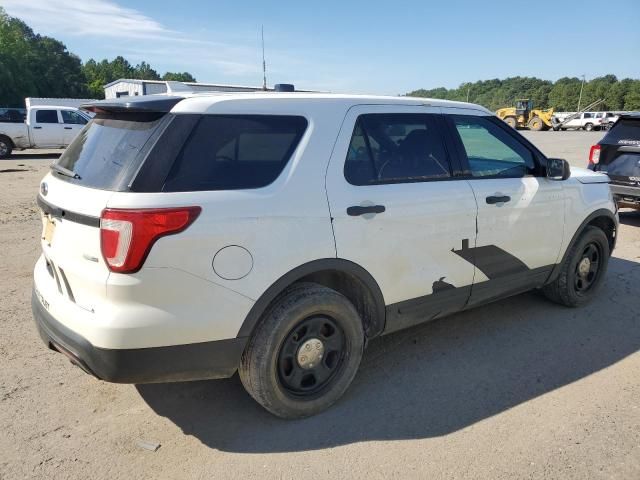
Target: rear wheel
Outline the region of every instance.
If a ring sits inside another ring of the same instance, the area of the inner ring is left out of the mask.
[[[594,125],[592,123],[588,123],[584,125],[584,130],[587,131],[592,131],[594,129]]]
[[[12,151],[13,147],[13,145],[11,141],[8,137],[0,135],[0,158],[5,158],[9,157]]]
[[[504,120],[506,124],[512,128],[516,129],[517,127],[517,122],[516,118],[511,116],[512,117],[506,117]]]
[[[242,357],[239,372],[242,383],[250,395],[267,410],[281,418],[301,418],[316,414],[328,408],[342,396],[354,378],[362,357],[364,345],[364,334],[361,319],[351,302],[339,292],[314,283],[302,283],[294,285],[282,294],[266,312],[251,338]]]
[[[529,130],[539,131],[543,130],[545,126],[545,125],[541,118],[536,116],[529,121],[528,126]]]
[[[553,282],[543,287],[543,291],[550,300],[571,307],[576,307],[587,303],[592,300],[602,283],[607,269],[609,258],[609,245],[607,237],[603,231],[596,227],[588,226],[572,247],[563,264],[559,275]]]

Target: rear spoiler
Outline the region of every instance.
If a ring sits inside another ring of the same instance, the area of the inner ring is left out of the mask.
[[[178,103],[185,97],[160,95],[148,95],[150,96],[127,97],[103,100],[81,105],[81,108],[94,113],[153,113],[167,113]]]

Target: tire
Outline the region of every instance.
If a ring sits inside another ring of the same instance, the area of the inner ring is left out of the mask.
[[[326,410],[340,398],[351,383],[358,369],[364,351],[364,332],[361,318],[352,303],[338,291],[313,283],[298,283],[289,288],[279,296],[265,313],[252,335],[242,356],[239,368],[239,376],[246,390],[257,402],[274,415],[287,419],[304,418]],[[311,353],[305,356],[307,349]]]
[[[528,126],[529,129],[535,131],[541,131],[544,129],[545,125],[541,118],[536,116],[529,121]]]
[[[589,132],[593,130],[594,129],[594,125],[592,123],[589,123],[585,124],[584,127],[583,127],[585,131],[589,131]]]
[[[552,301],[570,307],[579,307],[591,301],[601,286],[606,273],[610,254],[608,239],[604,232],[597,227],[587,226],[570,250],[563,263],[558,277],[552,282],[544,286],[542,290],[546,297]],[[590,272],[597,260],[595,272]],[[589,262],[582,263],[585,258],[590,258]],[[590,268],[585,275],[585,265]],[[594,254],[588,254],[589,250]]]
[[[7,137],[3,135],[0,135],[0,159],[6,158],[10,156],[13,149],[13,144],[11,140]]]
[[[504,120],[505,123],[512,128],[517,129],[517,121],[515,117],[511,116],[507,117]]]

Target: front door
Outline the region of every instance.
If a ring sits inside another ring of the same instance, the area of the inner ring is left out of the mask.
[[[444,130],[439,107],[396,106],[357,106],[349,110],[333,151],[328,170],[326,182],[338,257],[349,260],[366,269],[379,284],[387,306],[387,331],[397,330],[463,308],[469,297],[474,271],[473,264],[453,252],[463,243],[475,239],[476,203],[468,181],[451,179],[456,172],[443,137]]]
[[[30,127],[31,140],[34,146],[39,148],[48,147],[58,147],[63,145],[63,126],[60,120],[58,110],[54,109],[39,109],[32,113]]]
[[[564,197],[561,183],[545,178],[541,162],[540,154],[513,132],[491,117],[471,115],[446,115],[461,156],[461,163],[466,167],[470,184],[476,197],[478,208],[478,231],[475,246],[463,245],[457,253],[476,265],[475,278],[469,305],[481,303],[506,295],[521,292],[541,285],[547,278],[552,268],[558,260],[564,233]]]

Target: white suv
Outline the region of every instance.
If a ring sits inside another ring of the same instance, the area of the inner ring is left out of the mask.
[[[33,312],[44,343],[101,380],[128,383],[171,381],[228,377],[237,371],[248,392],[271,413],[288,418],[308,416],[327,408],[343,394],[355,375],[368,339],[535,288],[542,288],[551,299],[572,307],[590,301],[603,281],[619,222],[606,175],[570,168],[564,160],[547,158],[525,138],[478,105],[427,99],[292,93],[253,93],[223,95],[151,96],[98,102],[91,107],[97,114],[42,180],[38,202],[43,214],[42,254],[34,269]]]

